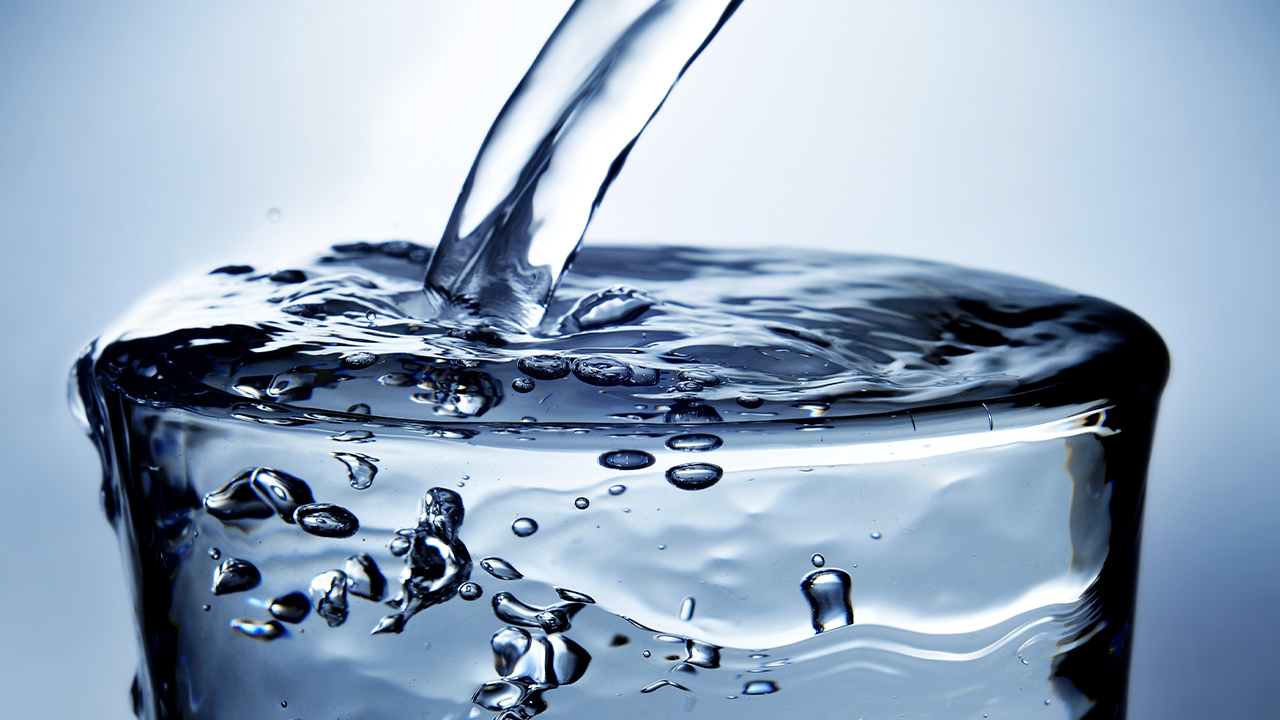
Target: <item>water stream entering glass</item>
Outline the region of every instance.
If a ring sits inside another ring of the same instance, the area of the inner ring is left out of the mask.
[[[477,319],[500,328],[523,331],[537,326],[595,211],[640,134],[661,107],[676,82],[740,4],[742,0],[576,0],[494,122],[464,184],[441,242],[433,256],[425,280],[427,295],[441,319]]]

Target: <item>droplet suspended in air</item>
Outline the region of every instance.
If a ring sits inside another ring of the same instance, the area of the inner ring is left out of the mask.
[[[696,601],[694,597],[685,597],[681,604],[679,612],[679,619],[682,621],[688,621],[692,619],[694,613]]]
[[[371,486],[378,470],[377,466],[373,463],[378,459],[360,453],[336,452],[332,454],[347,467],[349,483],[352,487],[358,490],[364,490]]]
[[[882,534],[880,532],[876,531],[869,534],[872,539],[878,540],[882,538]]]
[[[614,485],[608,488],[608,493],[613,496],[617,496],[622,494],[626,491],[626,487],[620,484],[618,485]]]
[[[481,559],[479,565],[487,572],[494,577],[501,580],[517,580],[523,578],[522,574],[508,562],[500,558],[494,557]]]
[[[714,464],[706,463],[687,463],[670,468],[666,472],[666,478],[672,485],[683,490],[701,490],[715,485],[722,478],[722,469]]]
[[[512,523],[512,530],[515,535],[519,537],[528,537],[537,532],[538,528],[536,521],[530,518],[519,518]]]
[[[264,622],[246,618],[238,618],[230,621],[230,627],[235,632],[249,638],[262,641],[271,641],[285,634],[285,629],[279,622],[272,620]]]
[[[268,221],[273,223],[281,221],[282,214],[280,210],[275,207],[268,209],[267,216]]]
[[[598,463],[607,468],[619,470],[633,470],[646,468],[652,466],[656,461],[653,455],[639,450],[619,450],[605,453],[599,456]]]
[[[584,497],[579,497],[575,499],[574,504],[577,509],[584,510],[588,508],[590,504],[589,498]]]
[[[213,578],[212,591],[215,595],[220,595],[248,590],[253,588],[260,584],[261,576],[257,568],[247,561],[234,558],[229,558],[221,563],[215,570]]]
[[[354,535],[359,529],[359,523],[354,514],[338,505],[326,503],[313,503],[298,508],[294,513],[294,519],[304,531],[317,536],[329,538],[345,538]]]
[[[816,568],[822,568],[825,564],[825,557],[821,554],[815,553],[811,558],[812,565]]]
[[[807,575],[801,583],[801,589],[810,606],[812,624],[817,634],[854,623],[854,613],[851,596],[852,580],[849,574],[841,569],[834,569],[815,570]]]
[[[218,547],[211,547],[208,552],[210,559],[217,560],[221,557],[221,553]]]
[[[673,437],[667,440],[666,447],[672,450],[687,452],[703,452],[718,449],[722,444],[722,440],[717,436],[709,434],[687,434]]]
[[[506,627],[494,634],[491,639],[491,646],[494,653],[494,659],[495,671],[501,676],[505,677],[511,674],[517,662],[529,648],[531,638],[528,632],[520,628],[514,627]]]
[[[268,603],[267,610],[276,619],[292,623],[299,623],[310,613],[311,606],[307,596],[299,592],[293,592],[282,596],[274,598]]]
[[[467,601],[473,601],[479,599],[483,594],[483,590],[481,586],[473,582],[464,582],[459,589],[459,597]]]

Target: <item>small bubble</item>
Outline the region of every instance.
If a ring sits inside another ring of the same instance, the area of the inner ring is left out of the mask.
[[[872,539],[878,540],[882,538],[882,534],[880,532],[876,531],[869,534]]]
[[[775,682],[757,680],[746,683],[743,692],[744,695],[763,695],[775,693],[779,690]]]
[[[256,587],[261,581],[261,576],[257,568],[247,561],[234,558],[229,558],[221,563],[216,569],[214,574],[212,592],[216,595],[245,591]]]
[[[210,558],[216,560],[220,558],[221,554],[220,550],[216,547],[211,547],[208,552]]]
[[[669,468],[666,472],[666,478],[672,485],[683,490],[701,490],[715,485],[722,478],[722,468],[709,463],[687,463]]]
[[[518,580],[524,576],[508,562],[500,558],[495,557],[491,557],[480,560],[480,565],[484,570],[494,577],[501,580]]]
[[[571,371],[570,362],[565,358],[552,355],[536,355],[521,358],[517,364],[519,370],[530,377],[541,380],[552,380],[566,377]]]
[[[240,618],[230,621],[230,628],[237,633],[255,640],[268,641],[274,640],[284,634],[284,628],[280,623],[273,620],[264,622],[246,618]]]
[[[282,708],[287,708],[288,704],[287,701],[281,701],[280,705],[281,705]]]
[[[751,395],[744,395],[737,398],[736,401],[740,406],[749,409],[757,409],[763,405],[763,399],[757,396]]]
[[[626,486],[618,484],[620,485],[614,485],[608,488],[608,492],[610,495],[617,496],[623,494],[626,490]]]
[[[599,456],[598,463],[605,467],[618,470],[633,470],[646,468],[653,465],[656,461],[653,455],[639,450],[620,450],[607,452]]]
[[[646,658],[650,658],[651,656],[651,651],[647,650],[643,650],[645,651],[642,651],[642,656]]]
[[[472,601],[480,598],[483,594],[483,590],[480,585],[473,582],[465,582],[459,589],[459,595],[463,600]]]
[[[359,522],[355,515],[341,506],[325,503],[313,503],[298,507],[294,512],[294,520],[305,531],[313,535],[330,538],[345,538],[354,535],[359,529]]]
[[[585,497],[579,497],[575,499],[574,504],[576,508],[581,510],[589,508],[590,503],[589,499]]]
[[[811,558],[812,565],[816,568],[822,568],[825,564],[825,559],[823,555],[815,553]]]
[[[629,365],[601,355],[577,359],[573,364],[572,371],[577,378],[586,383],[597,386],[612,386],[622,384],[631,378],[631,370]]]
[[[512,389],[519,393],[528,393],[534,390],[536,386],[534,380],[527,377],[520,377],[512,380],[511,385]]]
[[[537,522],[530,518],[519,518],[512,523],[512,530],[515,535],[522,538],[530,536],[536,532],[538,528]]]
[[[688,452],[699,452],[715,450],[722,445],[722,440],[717,436],[709,434],[687,434],[673,437],[667,440],[666,447],[672,450]]]
[[[278,208],[273,207],[268,210],[267,215],[267,219],[271,222],[277,222],[281,220],[282,214]]]
[[[692,597],[685,597],[681,604],[679,612],[679,619],[683,621],[690,621],[695,611],[696,600]]]
[[[379,357],[373,353],[361,351],[347,354],[342,356],[341,363],[344,368],[351,369],[364,369],[376,363]]]
[[[675,391],[683,393],[695,393],[703,390],[703,386],[699,383],[691,381],[680,381],[674,387]]]
[[[202,604],[202,609],[207,612],[211,610],[211,605],[207,604]]]

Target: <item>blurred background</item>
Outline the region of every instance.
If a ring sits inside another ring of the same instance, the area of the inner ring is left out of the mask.
[[[1274,717],[1280,593],[1280,478],[1265,449],[1277,435],[1275,373],[1280,221],[1280,4],[1263,0],[1086,0],[1059,4],[978,0],[962,3],[873,0],[748,0],[685,77],[636,148],[588,233],[588,243],[622,240],[721,245],[802,245],[927,257],[1025,275],[1117,301],[1147,318],[1166,337],[1174,360],[1151,467],[1131,696],[1132,720]],[[569,4],[565,0],[352,3],[323,0],[98,3],[0,0],[0,229],[4,413],[0,430],[6,469],[1,548],[0,717],[127,719],[136,640],[117,545],[97,505],[98,461],[66,410],[65,375],[78,351],[113,319],[157,284],[270,252],[299,253],[339,240],[405,238],[434,243],[490,122]]]

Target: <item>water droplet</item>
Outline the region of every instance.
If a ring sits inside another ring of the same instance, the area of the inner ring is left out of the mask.
[[[208,552],[210,558],[216,560],[220,558],[221,554],[220,550],[216,547],[211,547]]]
[[[877,531],[875,532],[870,533],[870,537],[873,539],[878,540],[882,538],[882,534]]]
[[[292,623],[299,623],[310,613],[311,606],[307,596],[299,592],[292,592],[269,601],[267,608],[268,612],[276,619]]]
[[[534,390],[536,386],[534,380],[526,377],[519,377],[512,380],[511,385],[512,389],[519,393],[528,393]]]
[[[362,403],[357,403],[348,407],[346,411],[347,413],[361,415],[371,415],[371,408],[368,404]]]
[[[686,597],[682,602],[679,611],[679,619],[683,621],[689,621],[693,616],[696,602],[694,597]]]
[[[330,436],[330,440],[341,442],[363,443],[372,441],[374,437],[372,432],[364,430],[349,430]]]
[[[245,519],[265,519],[275,514],[272,506],[259,497],[250,484],[249,480],[253,471],[246,471],[224,486],[205,495],[203,499],[204,507],[209,514],[223,521],[229,521]]]
[[[684,662],[696,666],[709,669],[715,669],[719,667],[720,661],[720,647],[695,640],[690,639],[686,641],[687,655]]]
[[[536,355],[521,358],[517,364],[519,370],[530,377],[541,380],[552,380],[565,377],[571,372],[571,366],[568,359],[552,355]]]
[[[626,490],[626,486],[618,484],[620,485],[614,485],[608,488],[608,492],[610,495],[617,496],[623,494]]]
[[[516,626],[541,628],[548,632],[563,632],[569,629],[569,621],[585,604],[577,602],[564,602],[546,607],[535,607],[522,602],[507,592],[500,592],[493,596],[492,606],[494,613],[500,620]]]
[[[280,703],[282,708],[287,708],[288,704],[287,701],[281,701],[281,703]]]
[[[359,523],[354,514],[340,506],[327,503],[312,503],[298,508],[294,513],[294,519],[304,531],[317,536],[331,538],[345,538],[354,535],[359,529]]]
[[[280,623],[273,620],[263,622],[245,618],[239,618],[230,621],[230,626],[233,631],[246,637],[262,641],[272,641],[285,633],[285,629]]]
[[[715,450],[722,445],[722,440],[717,436],[709,434],[687,434],[673,437],[667,440],[666,447],[672,450],[688,452],[698,452]]]
[[[625,384],[629,386],[650,386],[657,385],[660,379],[660,372],[654,368],[630,364],[631,376]],[[641,407],[637,409],[645,409]]]
[[[518,707],[524,700],[528,690],[522,685],[512,681],[500,680],[487,682],[478,689],[473,696],[472,702],[490,711],[502,711]]]
[[[643,651],[642,652],[642,656],[646,658],[650,658],[652,654],[650,650],[645,650]]]
[[[690,369],[682,370],[677,373],[677,381],[695,382],[704,387],[711,387],[719,385],[724,379],[716,373],[708,370]]]
[[[825,559],[823,555],[815,553],[811,558],[812,565],[816,568],[822,568],[825,564]]]
[[[227,265],[216,268],[209,273],[212,274],[241,275],[254,272],[254,267],[247,265]]]
[[[245,591],[256,587],[261,581],[261,576],[257,568],[247,561],[234,558],[229,558],[221,563],[215,570],[213,578],[212,592],[216,595]]]
[[[528,537],[535,533],[538,529],[537,522],[530,518],[519,518],[512,523],[512,530],[515,535],[519,537]]]
[[[656,461],[653,455],[639,450],[620,450],[607,452],[599,456],[598,463],[605,467],[618,470],[633,470],[646,468],[653,465]]]
[[[347,588],[351,594],[373,601],[380,601],[385,596],[387,584],[386,580],[373,558],[364,552],[347,558],[343,570],[346,576]]]
[[[272,273],[268,276],[270,280],[283,284],[294,284],[303,282],[308,278],[303,271],[295,269],[287,269]]]
[[[577,378],[586,383],[597,386],[612,386],[621,384],[630,379],[631,373],[630,366],[622,362],[603,356],[592,356],[575,360],[572,367],[572,371]]]
[[[763,405],[763,399],[757,396],[751,395],[744,395],[737,398],[736,401],[740,406],[749,409],[757,409]]]
[[[682,393],[697,393],[704,389],[702,385],[696,382],[690,381],[680,381],[674,387],[674,391]]]
[[[363,369],[371,366],[378,361],[378,356],[373,353],[362,351],[342,355],[340,362],[343,367],[349,369]]]
[[[466,582],[461,585],[459,589],[459,596],[464,600],[469,601],[473,601],[483,596],[483,590],[481,586],[473,582]]]
[[[522,574],[506,561],[500,558],[494,557],[481,559],[479,565],[487,572],[494,577],[501,580],[517,580],[523,578]]]
[[[779,690],[775,682],[770,681],[757,680],[746,683],[743,692],[744,695],[763,695],[775,693]]]
[[[712,406],[694,402],[682,401],[676,403],[664,416],[664,422],[681,424],[688,423],[715,423],[722,422],[722,418]]]
[[[337,452],[332,454],[348,468],[348,477],[350,485],[357,490],[364,490],[371,486],[378,469],[374,463],[378,459],[359,453]]]
[[[267,219],[271,222],[277,222],[281,220],[282,215],[281,211],[277,208],[274,207],[269,209],[267,215]]]
[[[307,483],[287,473],[269,468],[257,468],[249,472],[250,484],[256,494],[271,505],[279,518],[293,524],[295,511],[301,506],[315,502],[313,496]]]
[[[584,510],[588,508],[590,504],[589,498],[584,497],[579,497],[575,499],[574,504],[577,509]]]
[[[207,604],[202,604],[202,609],[207,612],[211,610],[211,605]]]
[[[396,534],[388,544],[388,548],[392,555],[397,557],[401,557],[408,553],[411,545],[411,536]]]
[[[707,463],[687,463],[670,468],[666,472],[666,478],[672,485],[683,490],[700,490],[710,487],[718,482],[722,476],[722,471],[720,467]]]
[[[805,577],[801,584],[801,589],[811,608],[813,629],[818,633],[853,624],[854,616],[851,595],[852,580],[848,573],[839,569],[826,569],[812,572]]]
[[[347,579],[344,572],[337,570],[331,570],[316,576],[310,584],[309,590],[316,614],[324,618],[330,627],[337,627],[346,621],[348,613],[347,586]]]
[[[491,640],[491,646],[494,653],[495,672],[504,677],[510,675],[519,659],[529,648],[531,639],[529,633],[521,628],[513,627],[506,627],[494,634]]]
[[[569,628],[569,620],[566,614],[562,609],[555,608],[536,614],[536,620],[544,632],[551,633],[563,632]]]
[[[620,285],[592,293],[580,299],[568,313],[562,317],[558,325],[558,332],[566,334],[605,327],[625,324],[636,319],[656,303],[654,299],[638,290],[624,285]]]

